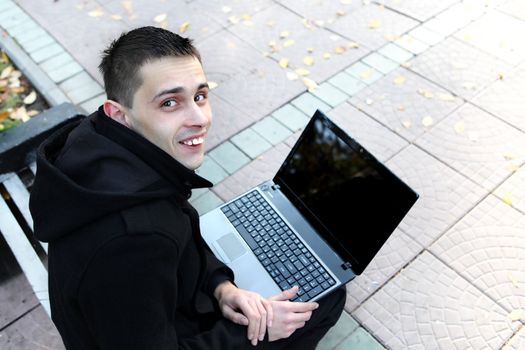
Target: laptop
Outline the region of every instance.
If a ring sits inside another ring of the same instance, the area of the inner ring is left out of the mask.
[[[342,130],[320,111],[316,111],[273,179],[265,182],[202,216],[200,220],[202,236],[214,254],[234,271],[236,285],[241,288],[257,292],[265,298],[275,295],[295,285],[299,286],[299,292],[292,301],[315,301],[361,274],[417,200],[418,194],[388,169],[360,144]]]

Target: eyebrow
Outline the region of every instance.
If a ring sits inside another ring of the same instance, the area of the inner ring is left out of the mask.
[[[152,102],[159,98],[160,97],[167,94],[177,94],[182,92],[186,89],[183,87],[176,87],[168,89],[162,91],[155,95],[153,99],[152,98]],[[209,85],[206,81],[206,83],[202,83],[198,85],[197,90],[200,90],[204,88],[208,88],[209,90]]]

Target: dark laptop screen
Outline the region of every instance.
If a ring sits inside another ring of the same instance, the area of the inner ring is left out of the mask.
[[[388,238],[417,199],[417,194],[318,110],[308,125],[274,179],[286,195],[341,257],[352,264],[353,271],[358,274],[362,272]]]

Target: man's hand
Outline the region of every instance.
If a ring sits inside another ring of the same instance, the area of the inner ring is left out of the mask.
[[[272,305],[273,313],[273,324],[268,327],[268,339],[270,342],[289,337],[298,329],[303,327],[310,318],[313,310],[317,309],[319,305],[315,302],[292,302],[288,300],[293,298],[298,291],[298,287],[294,286],[269,299]]]
[[[248,338],[255,347],[260,339],[261,342],[263,340],[266,332],[266,327],[272,325],[273,314],[272,307],[270,302],[262,298],[259,294],[240,289],[235,286],[228,280],[218,285],[214,292],[214,296],[218,301],[219,305],[224,317],[238,324],[248,326]]]

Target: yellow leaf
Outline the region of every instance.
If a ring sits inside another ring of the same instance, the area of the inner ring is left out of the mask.
[[[516,309],[510,312],[509,316],[511,320],[512,321],[517,321],[521,319],[522,319],[523,315],[522,310],[518,309]]]
[[[295,73],[301,76],[306,76],[310,74],[310,71],[306,69],[302,68],[297,68],[295,71]]]
[[[367,98],[365,101],[365,102],[367,105],[371,105],[373,104],[373,100],[371,98]]]
[[[346,48],[342,46],[339,46],[335,48],[334,51],[337,54],[343,54],[346,50]]]
[[[282,31],[280,34],[280,38],[283,39],[289,36],[290,33],[287,31]]]
[[[163,29],[167,29],[168,27],[168,22],[166,21],[164,21],[160,23],[159,26]]]
[[[295,44],[295,40],[291,39],[286,40],[283,44],[283,48],[284,46],[285,48],[291,46]]]
[[[231,7],[227,6],[223,6],[222,8],[222,12],[228,14],[226,13],[230,13],[232,11]]]
[[[236,43],[231,41],[228,41],[227,46],[227,47],[231,49],[236,48]]]
[[[292,81],[293,81],[298,79],[298,75],[296,73],[292,72],[287,72],[286,74],[288,79]]]
[[[37,95],[35,91],[33,91],[25,97],[23,101],[24,104],[28,105],[32,104],[36,101],[37,97]]]
[[[434,122],[431,116],[425,116],[424,118],[423,116],[422,122],[423,126],[428,127],[430,127]]]
[[[104,13],[102,9],[99,8],[95,10],[89,12],[88,15],[91,17],[100,17],[104,15]]]
[[[10,113],[7,111],[0,111],[0,121],[2,121],[6,119],[10,116]]]
[[[27,113],[29,117],[33,117],[39,114],[40,112],[37,110],[31,110],[27,112]]]
[[[515,288],[518,288],[518,281],[516,277],[511,273],[509,271],[508,276],[508,277],[511,282]]]
[[[248,14],[243,14],[242,16],[241,14],[241,19],[244,21],[250,21],[252,20],[252,16]]]
[[[313,53],[314,49],[313,47],[309,47],[308,49],[307,47],[307,52],[309,53]]]
[[[122,1],[121,4],[124,9],[131,15],[133,12],[133,5],[132,1]]]
[[[308,91],[313,92],[318,86],[316,82],[311,79],[307,78],[303,78],[303,82],[308,89]]]
[[[360,47],[360,44],[356,42],[349,42],[348,47],[354,49],[356,49]]]
[[[326,61],[327,60],[331,58],[331,54],[327,52],[326,51],[323,55],[323,57]]]
[[[0,124],[0,131],[4,130],[4,128],[5,128],[3,124]]]
[[[190,25],[190,23],[191,22],[187,21],[185,22],[180,26],[179,31],[181,33],[185,33],[188,29]]]
[[[512,206],[513,201],[512,200],[511,194],[507,192],[505,192],[504,194],[503,192],[502,198],[503,202],[510,206]]]
[[[5,79],[10,76],[11,73],[13,72],[14,68],[12,65],[10,65],[5,68],[4,68],[0,74],[0,79]]]
[[[236,16],[230,16],[228,19],[230,23],[235,24],[239,23],[240,19]]]
[[[314,62],[314,58],[311,56],[305,56],[303,59],[303,63],[308,66],[313,66],[315,61]]]
[[[447,101],[451,101],[449,102],[455,101],[455,97],[452,95],[448,93],[438,93],[437,95],[440,100]]]
[[[372,19],[368,21],[368,28],[373,29],[377,29],[379,28],[381,24],[380,20],[374,19]]]
[[[287,58],[281,58],[279,62],[280,67],[283,68],[287,68],[289,64],[289,59]]]
[[[122,16],[120,15],[113,15],[110,17],[114,20],[118,20],[117,21],[122,19]]]
[[[276,42],[277,41],[272,40],[267,44],[271,47],[275,47],[277,45]]]
[[[405,83],[406,79],[404,76],[397,76],[393,81],[395,85],[401,86],[402,85]]]
[[[417,90],[418,94],[419,94],[425,97],[426,98],[430,99],[434,97],[434,94],[431,92],[427,90],[423,89],[419,89]]]
[[[26,110],[25,107],[21,107],[14,110],[11,114],[10,118],[16,120],[20,120],[24,122],[28,121],[30,118],[28,115]]]
[[[208,81],[208,85],[210,90],[212,90],[218,87],[218,83],[217,83],[213,81]]]
[[[341,17],[346,15],[347,13],[347,12],[341,9],[337,11],[336,14],[337,16]]]
[[[166,20],[167,16],[167,14],[165,13],[161,13],[163,14],[160,14],[154,17],[154,22],[159,23],[160,23]]]
[[[454,125],[454,129],[457,134],[463,134],[465,130],[465,125],[463,121],[459,121]]]
[[[402,124],[406,129],[410,129],[412,125],[411,121],[407,120],[406,120],[402,122]]]
[[[501,73],[498,74],[498,79],[500,80],[504,80],[504,75]]]

